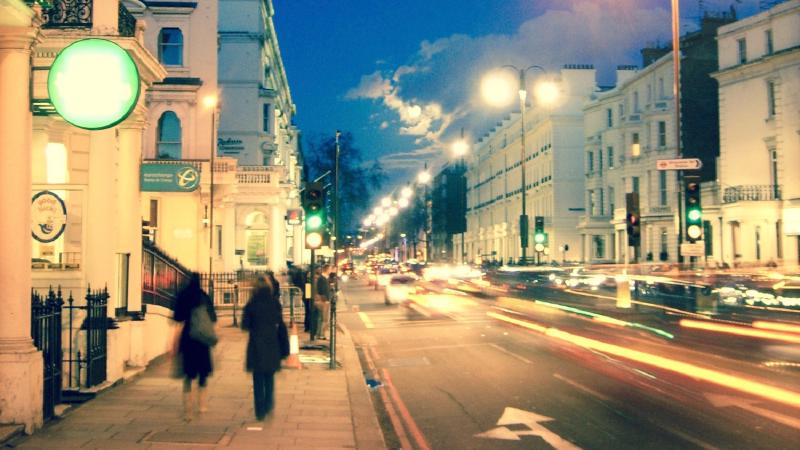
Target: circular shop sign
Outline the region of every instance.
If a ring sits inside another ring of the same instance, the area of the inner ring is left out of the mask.
[[[66,219],[67,213],[64,201],[54,193],[50,191],[41,191],[33,196],[31,208],[32,232],[33,238],[42,243],[49,243],[58,239],[64,233],[66,226]]]
[[[199,186],[200,176],[198,172],[194,167],[190,166],[185,167],[180,169],[175,175],[177,183],[178,188],[182,191],[193,191]]]
[[[51,65],[48,77],[48,93],[51,101],[57,112],[68,122],[77,127],[89,130],[98,130],[110,128],[125,120],[136,105],[140,92],[140,77],[135,63],[129,54],[116,43],[103,39],[91,38],[77,41],[61,50]]]

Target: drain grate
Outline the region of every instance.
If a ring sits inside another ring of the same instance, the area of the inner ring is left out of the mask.
[[[227,437],[227,433],[223,432],[190,432],[182,431],[180,432],[167,430],[155,432],[146,437],[143,441],[153,443],[172,443],[189,444],[216,445],[222,443],[223,439]]]

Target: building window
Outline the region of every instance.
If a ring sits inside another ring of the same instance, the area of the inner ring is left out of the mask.
[[[179,119],[173,111],[165,111],[158,120],[157,143],[156,159],[181,159],[181,124]]]
[[[613,186],[609,186],[607,189],[608,193],[609,209],[609,213],[613,215],[614,214],[615,206],[615,191]]]
[[[659,121],[658,124],[658,146],[664,148],[662,147],[666,147],[666,122],[664,121]]]
[[[605,240],[603,236],[597,235],[593,235],[594,258],[601,259],[605,258]]]
[[[667,171],[659,171],[659,180],[660,206],[666,206],[668,201],[667,182]]]
[[[603,216],[605,212],[604,209],[604,202],[603,189],[601,188],[599,189],[598,190],[598,200],[599,216]]]
[[[589,212],[591,216],[595,216],[595,194],[593,190],[588,190],[587,193],[588,200]]]
[[[622,119],[624,116],[624,103],[620,103],[618,106],[618,114],[620,119]]]
[[[640,156],[640,146],[639,133],[632,133],[631,154],[632,157],[636,157]]]
[[[667,228],[661,226],[660,231],[660,259],[663,261],[668,259],[668,239]]]
[[[598,172],[602,172],[603,170],[603,155],[602,150],[598,150],[597,152]]]
[[[614,150],[612,146],[608,146],[607,149],[607,155],[608,167],[613,169],[614,165]]]
[[[215,225],[216,230],[217,244],[217,256],[222,256],[222,244],[223,234],[222,225]]]
[[[265,103],[264,105],[263,103],[262,125],[263,132],[267,133],[271,133],[271,104]]]
[[[739,64],[743,64],[747,62],[747,57],[746,40],[743,38],[737,40],[738,52],[738,60]]]
[[[182,66],[183,62],[182,58],[183,52],[183,36],[181,30],[177,28],[162,28],[159,34],[159,45],[158,49],[160,62],[167,66]]]
[[[773,36],[772,30],[766,30],[765,33],[765,38],[766,46],[765,51],[767,55],[771,55],[774,51]]]
[[[660,99],[666,98],[665,97],[665,85],[663,77],[658,79],[658,94]]]
[[[632,184],[632,188],[631,192],[635,193],[639,193],[639,186],[640,188],[639,177],[637,176],[635,177],[631,177]]]
[[[768,112],[768,118],[773,118],[776,112],[775,89],[775,83],[772,79],[767,82],[767,90]]]
[[[634,91],[633,94],[633,112],[637,114],[640,110],[639,103],[639,96],[638,91]]]
[[[607,114],[607,127],[609,128],[613,127],[613,113],[611,108],[609,108],[606,110]]]
[[[776,148],[769,148],[770,166],[770,172],[772,188],[773,199],[780,199],[779,183],[778,174],[778,154]]]
[[[593,173],[594,169],[594,168],[593,152],[591,151],[588,152],[587,153],[587,169],[589,173]]]

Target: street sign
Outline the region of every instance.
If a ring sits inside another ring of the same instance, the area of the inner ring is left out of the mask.
[[[190,165],[186,164],[171,164],[149,163],[141,163],[140,182],[142,192],[191,192],[196,190],[200,184],[200,175],[197,169]]]
[[[701,169],[703,165],[701,160],[697,158],[687,158],[685,159],[677,159],[657,160],[656,167],[657,165],[657,170],[697,170]]]
[[[694,243],[682,243],[680,247],[680,251],[681,255],[686,256],[691,256],[700,257],[705,256],[705,246],[703,241],[698,241]]]

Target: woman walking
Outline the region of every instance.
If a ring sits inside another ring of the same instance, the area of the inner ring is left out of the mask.
[[[281,359],[288,355],[288,339],[285,325],[283,321],[281,306],[277,299],[274,285],[266,278],[262,276],[257,279],[253,293],[244,309],[241,327],[249,333],[246,357],[246,368],[248,372],[252,372],[253,380],[255,415],[259,421],[263,421],[274,408],[274,373],[280,369]]]
[[[201,289],[199,274],[193,272],[186,287],[178,294],[175,305],[173,320],[182,324],[176,328],[173,344],[173,354],[178,360],[182,369],[183,379],[183,396],[184,414],[187,419],[191,418],[194,406],[194,398],[192,390],[193,379],[198,379],[197,403],[199,412],[207,412],[207,395],[206,391],[207,379],[213,370],[211,358],[211,342],[199,332],[202,326],[204,334],[214,334],[213,324],[217,319],[213,304],[207,294]]]

